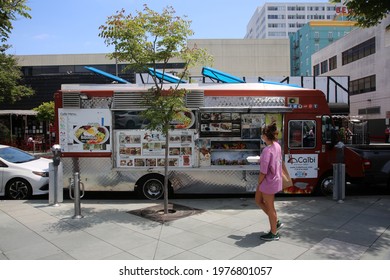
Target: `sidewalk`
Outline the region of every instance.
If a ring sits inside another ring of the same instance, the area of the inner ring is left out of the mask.
[[[0,260],[87,260],[202,260],[206,259],[219,260],[235,259],[240,260],[278,259],[285,260],[301,259],[305,260],[334,259],[348,260],[369,259],[390,260],[390,196],[372,196],[368,197],[351,197],[340,203],[324,197],[277,197],[276,205],[280,220],[286,225],[280,230],[281,237],[280,241],[266,242],[259,239],[259,235],[269,230],[268,219],[256,206],[252,198],[173,199],[169,202],[204,210],[203,212],[162,224],[128,213],[129,211],[156,205],[163,201],[133,200],[82,200],[81,211],[84,218],[73,220],[74,210],[73,200],[66,200],[57,207],[50,206],[46,200],[32,200],[22,201],[0,200]]]

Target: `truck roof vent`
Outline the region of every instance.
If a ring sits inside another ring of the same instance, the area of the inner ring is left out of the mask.
[[[67,92],[62,94],[62,100],[63,108],[79,108],[81,107],[81,103],[80,94],[79,92]]]
[[[140,108],[143,100],[142,93],[140,92],[115,92],[113,98],[113,103],[112,108],[115,109],[129,109]]]
[[[81,107],[84,108],[91,108],[89,109],[96,108],[110,108],[112,102],[110,97],[91,97],[93,98],[86,99],[81,101]]]
[[[202,92],[192,91],[188,93],[187,92],[185,99],[187,108],[195,108],[204,107],[204,93]]]

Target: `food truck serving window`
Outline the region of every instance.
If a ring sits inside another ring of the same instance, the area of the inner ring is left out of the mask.
[[[316,122],[313,120],[293,120],[288,122],[288,144],[289,148],[314,148],[316,145],[316,137],[315,139],[316,131]]]

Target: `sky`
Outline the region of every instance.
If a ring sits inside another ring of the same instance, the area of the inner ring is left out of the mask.
[[[150,8],[160,13],[166,6],[172,6],[179,17],[187,16],[187,20],[192,20],[191,27],[195,34],[189,39],[244,39],[247,25],[257,8],[267,2],[328,2],[324,0],[302,0],[298,1],[260,0],[153,0],[28,0],[27,4],[31,9],[30,14],[32,19],[19,18],[13,22],[13,29],[8,44],[12,46],[7,52],[8,54],[19,55],[66,54],[107,53],[112,51],[99,36],[99,26],[105,24],[107,18],[123,8],[128,13],[133,14],[137,11],[142,11],[145,3]]]

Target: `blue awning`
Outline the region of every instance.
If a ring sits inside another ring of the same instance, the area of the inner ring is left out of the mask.
[[[209,67],[203,67],[202,70],[202,75],[211,79],[216,80],[223,83],[245,83],[245,81],[239,78],[223,72]]]
[[[271,81],[262,80],[261,82],[260,80],[260,83],[267,84],[279,85],[286,86],[301,88],[302,88],[301,86],[294,84],[289,84],[277,82]]]
[[[156,77],[161,80],[163,80],[170,83],[186,83],[186,81],[181,79],[178,77],[170,74],[164,73],[161,71],[156,70],[152,68],[148,68],[148,70],[149,74]]]
[[[93,67],[88,66],[84,66],[84,68],[90,71],[103,76],[119,83],[127,84],[130,83],[130,82],[119,77],[106,72]]]

